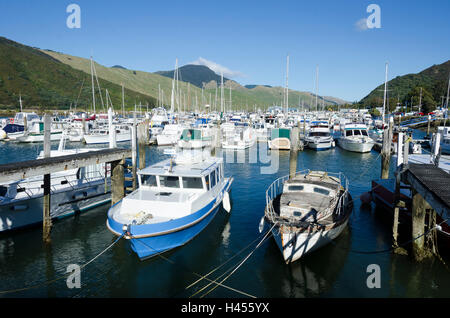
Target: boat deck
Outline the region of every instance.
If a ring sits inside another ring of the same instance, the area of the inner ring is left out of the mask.
[[[333,198],[324,195],[313,193],[303,193],[282,193],[280,201],[281,206],[297,207],[302,209],[311,210],[315,210],[319,212],[323,211],[330,206],[330,204]]]

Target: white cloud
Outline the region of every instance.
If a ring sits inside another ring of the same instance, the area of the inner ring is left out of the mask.
[[[368,30],[367,22],[367,18],[362,18],[356,22],[355,25],[356,29],[360,31],[363,31]]]
[[[189,64],[199,65],[203,65],[206,66],[212,70],[217,74],[220,75],[222,72],[224,77],[231,78],[240,77],[244,77],[244,74],[238,71],[233,71],[219,64],[201,57],[200,56],[197,60]]]

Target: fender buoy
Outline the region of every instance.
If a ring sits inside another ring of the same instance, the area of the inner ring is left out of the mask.
[[[261,234],[264,228],[265,222],[265,216],[263,216],[260,221],[259,226],[259,231]]]
[[[225,191],[224,193],[223,202],[222,200],[223,206],[223,208],[229,213],[231,210],[230,200],[229,197],[229,193]]]

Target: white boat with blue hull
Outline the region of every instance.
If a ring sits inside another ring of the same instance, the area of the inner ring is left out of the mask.
[[[110,201],[111,195],[109,191],[105,191],[105,165],[103,164],[94,165],[55,173],[51,174],[51,198],[50,217],[53,219],[60,219],[78,213],[83,212]],[[0,232],[10,231],[42,224],[43,216],[42,208],[43,204],[43,176],[39,176],[15,181],[0,185]],[[63,150],[51,151],[51,157],[59,156],[89,151],[89,149],[75,150]],[[111,183],[108,175],[106,181],[107,186]]]
[[[139,188],[111,207],[108,213],[107,227],[115,234],[119,236],[127,232],[125,237],[130,239],[131,247],[140,259],[145,259],[183,245],[190,241],[204,229],[216,215],[222,204],[225,210],[230,211],[229,191],[234,178],[224,178],[223,162],[221,158],[206,156],[200,151],[177,154],[175,158],[166,160],[146,168],[138,172]]]

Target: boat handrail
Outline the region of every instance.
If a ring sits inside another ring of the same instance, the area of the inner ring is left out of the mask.
[[[290,174],[277,179],[270,185],[266,191],[266,203],[265,216],[272,221],[275,221],[275,219],[279,219],[274,209],[273,204],[274,199],[279,196],[282,192],[284,184],[290,178]],[[329,208],[325,211],[324,215],[328,215],[330,213],[331,209],[335,207],[334,203],[337,201],[340,210],[340,199],[341,201],[342,197],[346,197],[346,192],[348,192],[348,188],[349,182],[346,176],[341,172],[336,173],[330,172],[325,172],[323,176],[334,177],[339,180],[339,185],[344,188],[344,194],[340,195],[338,201],[336,199],[339,194],[333,199],[332,203]],[[300,175],[308,175],[313,171],[307,169],[300,171],[296,172],[295,176]],[[277,220],[278,223],[281,220]],[[338,213],[340,213],[339,209]]]

